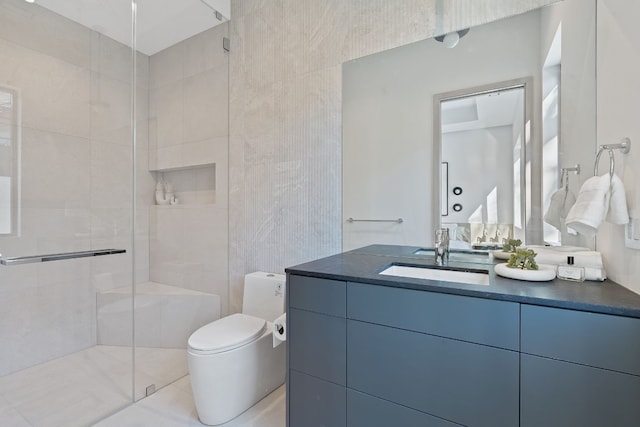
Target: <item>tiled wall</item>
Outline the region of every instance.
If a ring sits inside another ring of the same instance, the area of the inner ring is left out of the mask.
[[[131,49],[46,10],[19,0],[7,0],[0,3],[0,83],[19,92],[21,109],[21,228],[18,236],[0,238],[3,256],[20,256],[113,247],[127,249],[128,254],[77,260],[0,268],[0,375],[93,345],[96,339],[95,291],[131,284],[131,234],[132,220],[130,95],[131,87]],[[138,93],[140,126],[137,141],[139,205],[147,206],[151,203],[154,183],[147,169],[146,111],[148,59],[140,54],[137,59],[140,69]],[[137,220],[137,252],[136,278],[146,281],[148,274],[148,212],[141,208]]]
[[[442,23],[435,22],[436,0],[332,0],[319,2],[314,0],[232,0],[230,31],[233,52],[230,58],[230,192],[229,201],[231,310],[237,312],[241,308],[243,275],[247,272],[262,270],[280,272],[287,266],[336,253],[341,249],[341,64],[345,61],[426,38],[435,34],[437,24],[445,31],[467,27],[528,10],[549,3],[554,0],[500,0],[489,2],[463,0],[446,2]]]
[[[151,153],[149,165],[151,170],[161,170],[216,163],[227,159],[228,125],[228,55],[222,48],[222,38],[228,36],[228,23],[223,23],[150,56],[150,119],[149,124]],[[226,178],[226,168],[222,171]]]
[[[228,53],[223,50],[223,37],[228,36],[228,23],[224,23],[161,51],[150,58],[150,95],[149,108],[150,158],[149,169],[156,171],[156,178],[172,185],[179,200],[176,206],[151,206],[150,279],[155,282],[218,295],[222,306],[210,312],[226,314],[228,297],[228,226]]]

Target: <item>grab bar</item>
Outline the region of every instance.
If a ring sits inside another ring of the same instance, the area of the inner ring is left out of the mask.
[[[8,266],[44,262],[89,257],[126,253],[126,250],[122,249],[100,249],[98,250],[84,251],[53,254],[29,256],[6,258],[0,258],[0,264]]]
[[[367,219],[354,219],[350,217],[345,221],[350,223],[357,222],[390,222],[399,223],[399,224],[403,223],[403,219],[401,218],[389,220],[385,220]]]

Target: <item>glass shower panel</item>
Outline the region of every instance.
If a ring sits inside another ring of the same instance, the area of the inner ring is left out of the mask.
[[[0,357],[0,425],[63,426],[89,425],[133,402],[133,292],[134,219],[132,109],[131,0],[104,1],[105,10],[92,9],[96,4],[39,0],[33,4],[20,0],[0,1],[0,181]],[[122,38],[99,19],[109,15],[123,29]],[[121,249],[127,252],[87,257],[100,249]],[[50,254],[69,254],[47,263]]]
[[[137,73],[138,197],[138,241],[148,239],[147,254],[143,253],[142,244],[136,253],[137,281],[135,287],[136,399],[187,374],[187,340],[194,330],[228,313],[228,230],[227,226],[228,104],[228,11],[220,0],[185,1],[181,0],[148,1],[138,0],[136,25]],[[143,235],[144,225],[148,225],[148,236]]]

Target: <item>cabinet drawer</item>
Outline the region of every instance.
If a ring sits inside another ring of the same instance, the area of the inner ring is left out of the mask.
[[[519,413],[519,353],[511,351],[351,320],[347,320],[347,332],[349,345],[347,359],[347,387],[454,422],[469,426],[513,427],[518,425]]]
[[[349,318],[456,339],[514,350],[519,350],[519,304],[515,303],[462,296],[363,284],[350,282],[347,285],[347,314]]]
[[[522,334],[522,352],[542,356],[633,374],[640,375],[640,319],[537,306],[523,305],[521,314]]]
[[[569,426],[592,427],[614,426],[619,427],[637,427],[640,423],[640,377],[561,361],[523,354],[521,361],[521,427],[564,427]]]
[[[288,427],[346,427],[346,388],[294,371],[290,371],[290,375],[287,393],[289,400],[287,407],[288,412],[287,423]]]
[[[287,289],[289,301],[289,306],[305,310],[318,312],[335,316],[345,317],[346,313],[346,283],[339,281],[309,277],[305,276],[289,275],[287,283]]]
[[[287,341],[289,349],[289,367],[338,384],[345,385],[346,379],[346,319],[290,308],[287,319],[288,335]]]
[[[455,427],[459,425],[400,405],[362,393],[347,388],[347,427],[388,427],[392,426],[413,427]]]

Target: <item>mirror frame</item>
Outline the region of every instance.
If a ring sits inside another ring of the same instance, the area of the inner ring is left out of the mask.
[[[532,114],[533,110],[533,77],[525,77],[506,81],[497,82],[479,86],[452,91],[434,95],[433,102],[433,171],[440,170],[442,159],[442,147],[441,102],[485,94],[499,90],[506,90],[518,88],[523,88],[525,93],[524,108],[524,133],[525,139],[520,146],[520,189],[521,219],[525,241],[535,244],[540,243],[540,239],[530,235],[529,231],[533,227],[529,227],[529,221],[542,221],[542,218],[532,218],[530,206],[533,189],[541,193],[541,173],[533,174],[528,166],[530,159],[535,158],[531,152],[535,146],[534,142],[538,136],[534,133],[536,128]],[[433,186],[433,220],[432,229],[442,228],[441,202],[443,198],[441,182],[441,177],[434,173]]]

